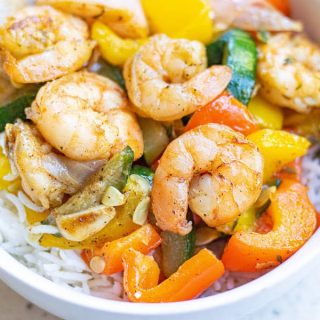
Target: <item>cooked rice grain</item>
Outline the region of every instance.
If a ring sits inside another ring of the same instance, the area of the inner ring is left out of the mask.
[[[51,233],[56,230],[54,226],[40,225],[31,227],[27,227],[25,219],[25,211],[21,199],[5,191],[0,191],[0,247],[12,255],[19,261],[33,271],[58,284],[84,293],[111,299],[119,300],[123,298],[123,293],[121,277],[119,275],[105,276],[94,274],[88,268],[79,255],[79,252],[71,250],[61,250],[56,248],[46,249],[39,246],[36,241],[39,237],[38,232]]]

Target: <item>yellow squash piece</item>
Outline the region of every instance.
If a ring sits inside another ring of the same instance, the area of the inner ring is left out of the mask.
[[[41,238],[39,242],[41,246],[50,248],[55,247],[63,249],[77,249],[92,248],[102,246],[104,243],[118,239],[126,236],[134,231],[140,227],[132,221],[132,216],[127,213],[125,207],[127,206],[116,207],[117,213],[115,218],[103,229],[96,234],[83,241],[71,241],[66,239],[61,236],[54,235],[50,234],[44,234]]]
[[[1,147],[0,149],[0,190],[6,190],[8,187],[12,182],[11,182],[4,180],[4,177],[10,173],[10,166],[9,161],[5,155],[3,153]]]
[[[250,102],[248,106],[249,110],[254,116],[261,128],[266,128],[271,129],[278,130],[282,129],[283,119],[283,114],[281,108],[276,106],[260,97],[256,95]]]
[[[142,4],[153,33],[164,33],[173,38],[186,38],[192,40],[197,40],[206,43],[211,41],[213,33],[213,25],[211,17],[211,9],[208,1],[204,0],[142,0]]]
[[[309,141],[303,137],[284,131],[280,130],[262,129],[248,136],[247,138],[256,144],[263,156],[264,160],[264,182],[268,182],[274,173],[278,171],[285,165],[306,154],[310,145]]]
[[[47,210],[42,212],[38,212],[31,209],[27,207],[25,207],[26,215],[26,219],[28,224],[30,225],[34,225],[43,221],[47,219],[49,215],[49,211]]]
[[[11,171],[10,164],[8,159],[3,153],[2,149],[0,147],[0,190],[6,190],[11,193],[16,194],[18,193],[18,191],[22,190],[21,184],[21,180],[18,178],[12,181],[8,181],[4,180],[5,176],[11,173]],[[25,207],[27,221],[29,225],[33,225],[34,224],[42,221],[46,219],[48,215],[48,211],[42,212],[37,212]]]
[[[98,43],[103,58],[111,64],[119,66],[123,66],[127,59],[135,54],[139,47],[147,41],[147,39],[140,39],[134,40],[128,39],[124,39],[120,37],[115,33],[106,25],[98,21],[93,24],[91,34],[93,39]]]
[[[20,189],[21,191],[21,183],[20,179],[16,179],[12,181],[8,181],[3,178],[11,173],[11,171],[10,164],[8,159],[4,153],[3,152],[1,146],[0,148],[0,190],[6,190],[10,192],[16,194]]]
[[[139,228],[139,225],[133,222],[133,216],[137,207],[142,200],[149,196],[150,191],[150,187],[145,179],[135,174],[129,176],[126,186],[123,191],[126,195],[126,202],[124,205],[116,207],[116,215],[103,229],[92,236],[82,241],[72,241],[65,239],[65,238],[50,234],[44,234],[40,240],[40,244],[45,247],[56,247],[64,249],[76,249],[91,248],[104,245],[104,243],[118,239],[127,235]]]
[[[234,229],[233,230],[233,234],[234,232],[247,231],[251,231],[254,227],[256,220],[256,212],[254,208],[251,208],[241,214],[238,220]]]

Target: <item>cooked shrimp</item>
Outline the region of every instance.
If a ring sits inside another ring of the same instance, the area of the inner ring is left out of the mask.
[[[213,227],[233,221],[238,216],[253,205],[261,192],[262,182],[263,160],[256,146],[250,142],[241,134],[234,131],[227,126],[216,124],[208,124],[196,128],[184,134],[169,144],[162,157],[155,173],[152,194],[152,208],[159,227],[164,230],[168,230],[183,235],[191,231],[191,223],[186,220],[188,204],[192,212],[200,216],[208,226]]]
[[[129,103],[123,90],[115,83],[107,78],[88,72],[77,72],[63,77],[47,84],[40,89],[31,107],[26,111],[28,118],[33,121],[47,142],[69,158],[76,160],[87,160],[106,159],[123,147],[128,145],[133,149],[136,159],[142,155],[143,149],[143,140],[140,128],[134,114],[129,111],[128,107]]]
[[[77,15],[86,18],[97,18],[110,27],[114,31],[121,36],[125,38],[139,38],[146,37],[149,31],[148,24],[141,5],[140,0],[37,0],[37,4],[47,4],[63,11]]]
[[[31,6],[24,8],[11,17],[7,18],[6,23],[0,27],[0,45],[3,49],[2,55],[4,60],[3,67],[6,72],[10,77],[12,81],[19,83],[32,83],[43,82],[57,78],[80,69],[89,59],[94,45],[93,41],[89,40],[89,32],[88,27],[85,22],[78,18],[60,12],[48,6],[37,7]]]
[[[6,146],[9,157],[16,167],[21,178],[23,189],[26,193],[36,204],[41,205],[46,208],[53,207],[61,204],[65,193],[67,192],[67,186],[60,182],[48,173],[43,164],[43,157],[51,152],[51,147],[46,144],[40,136],[36,129],[32,126],[25,123],[20,122],[14,125],[7,123],[6,130]]]
[[[193,112],[199,107],[204,105],[211,101],[221,93],[226,87],[231,79],[231,70],[226,66],[212,66],[206,70],[207,62],[205,46],[199,42],[182,39],[171,39],[164,35],[156,35],[131,58],[126,63],[124,69],[124,75],[129,96],[134,105],[136,112],[143,117],[149,117],[161,121],[170,121],[178,119]]]
[[[320,48],[302,35],[292,35],[285,33],[281,33],[270,38],[267,44],[261,45],[260,50],[260,57],[258,65],[258,75],[262,86],[261,91],[265,98],[277,105],[294,109],[299,112],[307,112],[314,107],[320,107]]]

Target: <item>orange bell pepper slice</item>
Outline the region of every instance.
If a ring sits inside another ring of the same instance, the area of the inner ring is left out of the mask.
[[[284,14],[288,16],[290,15],[291,11],[290,4],[289,0],[268,0],[272,5]]]
[[[126,251],[123,257],[124,271],[124,288],[130,301],[135,302],[157,303],[160,302],[177,302],[191,299],[196,297],[206,290],[211,284],[223,275],[224,271],[224,266],[210,250],[203,249],[194,256],[182,264],[177,271],[162,283],[158,284],[160,271],[158,265],[151,256],[146,256],[137,251],[131,249]]]
[[[248,135],[258,130],[259,127],[250,111],[239,101],[230,94],[225,91],[221,96],[195,112],[189,121],[184,131],[188,131],[200,125],[211,123],[215,123],[227,125],[236,131],[243,133],[244,135]]]
[[[146,224],[140,228],[129,235],[125,237],[107,243],[101,248],[89,249],[83,250],[81,255],[84,261],[89,265],[92,258],[95,257],[103,257],[105,265],[104,269],[101,273],[109,275],[119,272],[123,270],[122,259],[123,254],[127,249],[132,248],[144,254],[148,253],[160,245],[161,241],[161,237],[156,231],[150,224]]]
[[[300,183],[294,180],[284,180],[271,200],[271,204],[268,211],[272,215],[273,225],[272,231],[265,234],[261,234],[256,232],[238,232],[231,237],[224,251],[222,261],[227,269],[231,271],[250,272],[271,268],[276,266],[287,259],[293,254],[311,237],[317,226],[317,221],[316,212],[307,195],[307,188]]]
[[[292,180],[301,181],[302,175],[302,158],[296,158],[294,161],[286,165],[282,168],[280,172],[279,172],[275,175],[278,179],[283,180],[291,179]]]

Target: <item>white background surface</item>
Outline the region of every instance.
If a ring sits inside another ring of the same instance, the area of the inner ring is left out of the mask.
[[[232,320],[314,320],[320,319],[320,256],[318,261],[315,265],[313,271],[297,286],[281,298],[267,305],[253,314],[244,318],[238,319],[229,319]],[[19,296],[10,289],[0,282],[0,320],[58,320],[58,318],[52,316],[33,305]]]

